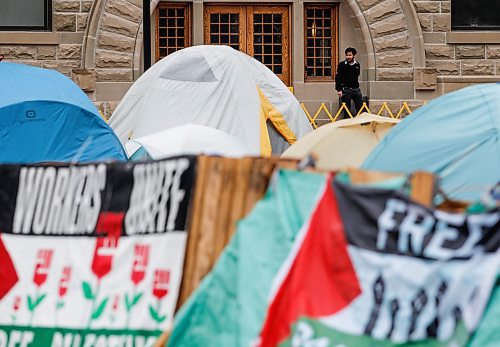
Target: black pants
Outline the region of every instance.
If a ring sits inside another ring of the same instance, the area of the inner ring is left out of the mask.
[[[361,108],[363,103],[362,98],[362,94],[360,88],[344,88],[342,94],[342,99],[341,97],[342,102],[346,103],[347,108],[350,110],[353,117],[357,115],[358,112]],[[343,111],[343,118],[350,118],[346,111]],[[355,110],[355,112],[352,111],[352,101],[354,102]]]

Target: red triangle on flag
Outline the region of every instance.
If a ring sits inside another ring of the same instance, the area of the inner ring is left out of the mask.
[[[0,300],[7,294],[18,281],[18,276],[12,260],[8,251],[3,242],[2,238],[0,233],[0,296]]]
[[[327,182],[327,186],[317,206],[310,219],[309,224],[304,226],[307,230],[301,241],[298,236],[295,242],[302,242],[298,251],[284,279],[271,302],[260,337],[259,347],[275,347],[290,335],[292,325],[302,316],[313,318],[331,315],[343,309],[361,293],[361,288],[347,250],[347,242],[345,237],[343,224],[332,187],[332,177]]]

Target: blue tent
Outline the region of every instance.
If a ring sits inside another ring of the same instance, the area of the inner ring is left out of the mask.
[[[85,162],[103,160],[126,160],[125,151],[113,131],[102,118],[94,105],[78,86],[65,76],[56,71],[17,64],[0,62],[0,163],[28,163],[49,161],[66,162],[72,161]]]
[[[500,180],[500,84],[485,84],[465,88],[442,96],[421,107],[393,128],[371,153],[362,165],[362,169],[409,173],[419,170],[431,171],[439,176],[444,192],[450,197],[461,200],[476,201],[486,189]]]

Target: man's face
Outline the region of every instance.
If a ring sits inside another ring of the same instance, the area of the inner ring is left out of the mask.
[[[347,52],[345,56],[346,56],[346,59],[349,63],[353,61],[354,57],[353,53],[351,52]]]

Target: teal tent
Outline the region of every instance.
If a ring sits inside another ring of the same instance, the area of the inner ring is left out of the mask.
[[[483,192],[500,180],[500,84],[483,84],[462,89],[442,96],[419,108],[395,127],[391,131],[375,148],[362,165],[363,169],[370,170],[409,173],[419,170],[429,171],[438,175],[445,193],[451,198],[470,201],[478,200]]]
[[[11,63],[0,62],[0,163],[68,162],[72,161],[85,162],[104,160],[126,160],[126,154],[114,132],[101,117],[96,107],[77,85],[61,73],[51,70]]]

